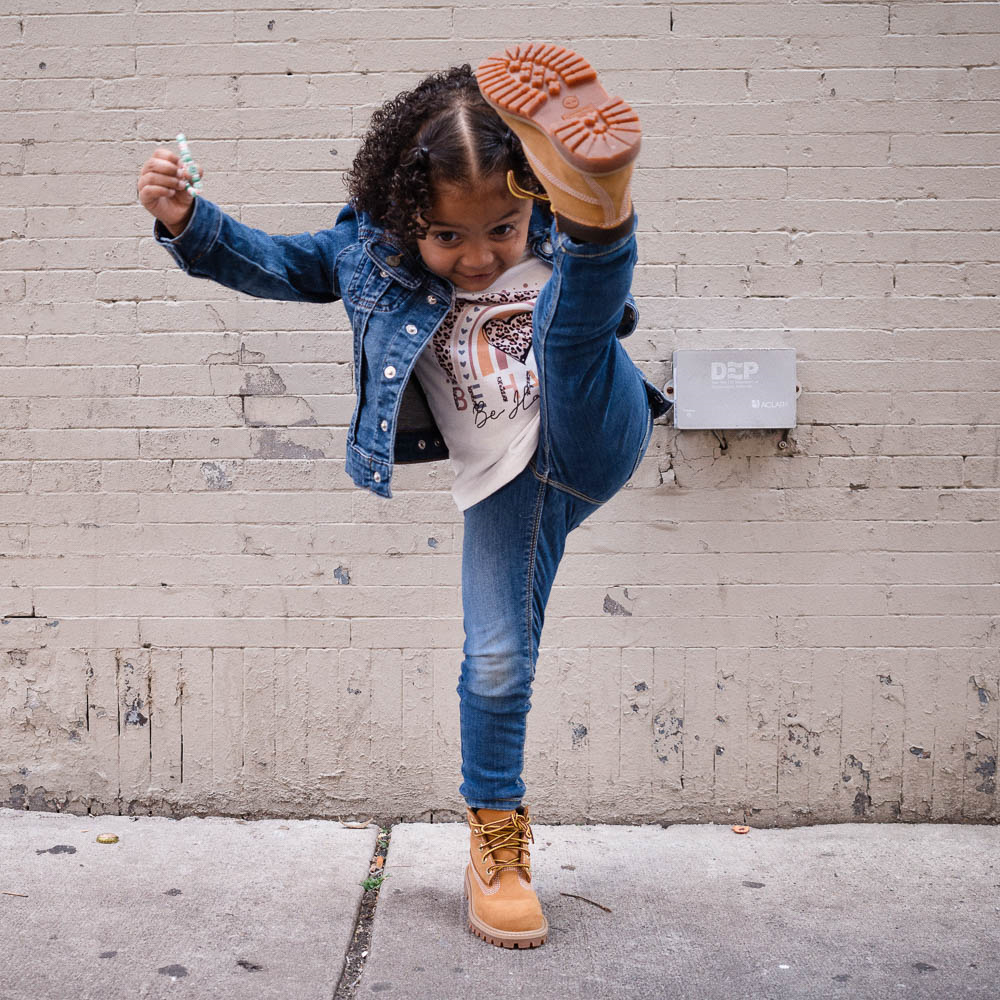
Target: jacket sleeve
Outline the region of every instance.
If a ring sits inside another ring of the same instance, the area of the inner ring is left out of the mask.
[[[192,276],[211,279],[225,286],[258,298],[326,303],[341,298],[336,269],[338,254],[357,240],[356,216],[350,205],[341,210],[334,228],[289,236],[273,236],[237,221],[200,194],[195,200],[194,210],[185,229],[175,238],[158,219],[154,225],[154,238],[167,249],[181,268]]]

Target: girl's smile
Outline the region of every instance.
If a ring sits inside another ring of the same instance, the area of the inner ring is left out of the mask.
[[[522,259],[526,248],[532,205],[531,200],[515,198],[507,187],[505,175],[496,173],[474,187],[445,183],[436,184],[429,216],[423,220],[429,227],[427,235],[416,242],[421,258],[432,272],[451,281],[457,288],[468,291],[481,291],[493,283],[507,270]]]

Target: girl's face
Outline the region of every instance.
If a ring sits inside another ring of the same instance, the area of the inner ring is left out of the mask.
[[[482,291],[522,258],[526,247],[532,204],[531,200],[515,198],[508,189],[505,174],[495,174],[473,188],[444,183],[435,186],[434,197],[428,216],[423,220],[429,227],[426,237],[417,241],[420,257],[432,272],[451,281],[457,288],[468,291]]]

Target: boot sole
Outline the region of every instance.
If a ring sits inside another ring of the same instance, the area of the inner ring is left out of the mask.
[[[633,161],[639,153],[641,130],[638,115],[621,97],[610,96],[600,83],[592,66],[574,51],[559,45],[531,42],[511,46],[483,61],[476,72],[479,89],[488,103],[504,117],[509,116],[542,132],[549,140],[555,152],[577,171],[598,175],[612,173]]]
[[[473,912],[471,898],[471,889],[468,865],[465,870],[463,895],[468,899],[468,912],[469,930],[491,944],[509,949],[520,948],[533,948],[541,945],[547,940],[548,926],[547,920],[543,915],[543,926],[536,930],[516,932],[497,929],[478,919]]]

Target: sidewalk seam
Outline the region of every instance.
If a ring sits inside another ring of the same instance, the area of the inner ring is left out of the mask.
[[[340,977],[331,1000],[353,1000],[359,987],[370,950],[372,929],[380,891],[386,875],[388,851],[392,832],[392,825],[389,821],[379,824],[379,832],[377,836],[375,850],[369,862],[365,879],[377,879],[377,883],[363,892],[360,898],[355,916],[354,927],[345,955]],[[378,858],[383,860],[380,868]]]

